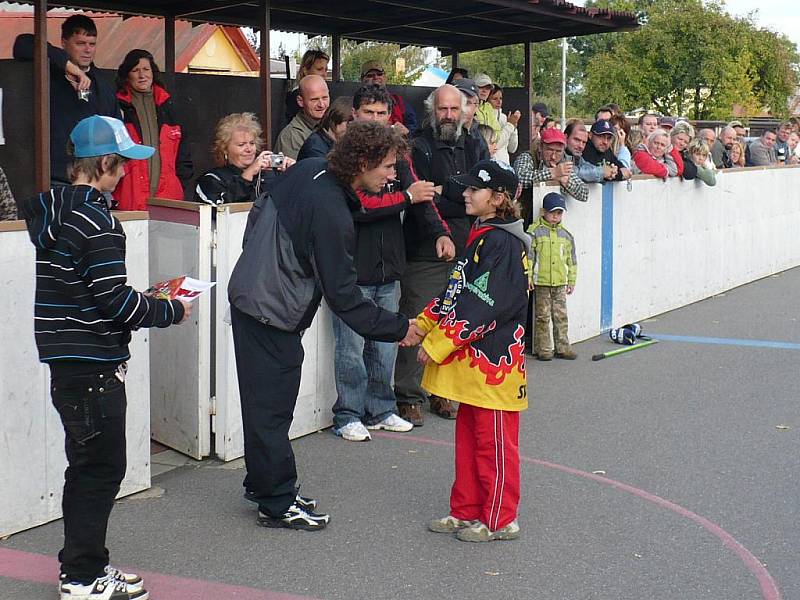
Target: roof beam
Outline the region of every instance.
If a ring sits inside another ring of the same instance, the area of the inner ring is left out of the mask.
[[[594,17],[587,15],[580,15],[574,10],[569,11],[543,7],[539,4],[539,0],[476,0],[490,5],[516,9],[522,11],[536,14],[549,16],[560,19],[580,22],[595,25],[600,27],[616,29],[612,20],[604,17]]]

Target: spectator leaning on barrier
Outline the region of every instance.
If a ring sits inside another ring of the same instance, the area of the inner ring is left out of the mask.
[[[325,157],[333,146],[336,140],[343,136],[349,123],[353,118],[353,98],[349,96],[340,96],[333,101],[314,131],[305,141],[298,154],[298,161],[306,158],[317,157]]]
[[[392,108],[389,123],[398,127],[398,131],[404,135],[413,134],[418,129],[418,122],[416,114],[410,103],[406,102],[400,94],[390,93],[392,104]],[[364,63],[361,69],[361,82],[366,85],[373,84],[386,87],[386,75],[381,61],[372,60]]]
[[[295,163],[293,159],[278,156],[267,151],[260,151],[262,144],[261,136],[262,130],[257,118],[253,113],[233,113],[223,118],[217,123],[213,145],[214,160],[219,165],[198,178],[195,193],[195,201],[215,205],[239,202],[254,202],[261,192],[267,191],[276,179],[278,172],[282,172]]]
[[[298,496],[296,464],[288,436],[299,389],[303,359],[302,332],[311,325],[323,295],[330,309],[361,336],[385,342],[417,343],[422,339],[414,321],[383,309],[364,297],[356,284],[357,276],[352,257],[357,253],[352,212],[362,210],[355,189],[379,192],[393,176],[398,154],[405,152],[406,143],[397,131],[376,123],[352,123],[326,159],[309,157],[291,168],[268,193],[260,195],[248,217],[243,242],[243,250],[230,277],[228,288],[244,433],[247,497],[258,504],[258,526],[319,531],[327,525],[330,516],[315,512],[316,500]]]
[[[697,176],[697,168],[694,163],[688,150],[689,145],[694,137],[694,129],[687,121],[679,121],[675,126],[670,133],[670,139],[672,146],[672,155],[679,167],[679,174],[685,180],[694,180]]]
[[[476,123],[490,126],[498,135],[501,130],[501,126],[497,118],[497,114],[495,109],[489,101],[489,98],[493,88],[493,83],[490,77],[483,73],[479,73],[474,80],[478,91],[479,105],[475,117]]]
[[[493,87],[489,97],[489,101],[496,112],[501,129],[497,142],[497,147],[495,158],[500,161],[510,163],[510,155],[516,152],[518,148],[518,125],[521,118],[521,114],[519,110],[510,111],[507,115],[503,113],[502,109],[503,105],[503,89],[496,85]]]
[[[699,138],[692,140],[687,149],[691,162],[695,165],[697,170],[696,179],[702,181],[709,186],[715,186],[716,182],[716,169],[710,155],[709,149],[706,143]]]
[[[279,134],[274,147],[274,152],[282,154],[296,160],[303,143],[311,135],[328,108],[330,101],[327,83],[318,75],[308,75],[299,81],[299,94],[296,100],[301,110],[297,114]]]
[[[544,195],[540,218],[527,229],[533,239],[533,281],[535,300],[534,354],[539,361],[550,361],[553,357],[570,360],[577,358],[577,354],[573,351],[568,338],[568,325],[566,296],[573,293],[577,276],[577,254],[573,236],[561,224],[563,216],[566,211],[566,203],[563,196],[555,192]]]
[[[794,131],[789,135],[788,145],[792,164],[796,164],[800,158],[800,133]]]
[[[617,134],[612,124],[605,120],[597,120],[592,126],[590,133],[590,139],[583,153],[583,158],[590,164],[603,169],[603,179],[620,181],[631,178],[632,173],[617,158],[613,150],[613,144]]]
[[[157,148],[155,154],[147,160],[128,161],[125,166],[126,172],[113,194],[120,210],[147,210],[147,198],[152,197],[180,200],[184,200],[184,188],[189,188],[194,173],[189,147],[184,128],[180,124],[170,95],[166,90],[160,77],[160,71],[151,53],[141,49],[134,49],[127,54],[117,72],[117,97],[127,129],[134,142]]]
[[[743,143],[737,140],[733,144],[729,153],[733,168],[739,168],[745,166],[745,158],[746,152],[745,147]]]
[[[50,129],[51,179],[52,185],[69,185],[66,172],[71,160],[66,151],[70,132],[79,121],[94,114],[120,118],[120,111],[113,89],[98,71],[93,62],[97,47],[97,29],[92,19],[82,14],[76,14],[67,18],[61,25],[61,49],[47,44],[47,50],[50,67]],[[33,60],[34,48],[34,34],[22,34],[14,42],[13,55],[15,59],[28,61]]]
[[[778,163],[783,164],[793,164],[794,162],[791,149],[789,147],[789,138],[792,132],[792,122],[786,121],[781,124],[776,131],[776,141],[774,146]]]
[[[401,214],[405,211],[408,227],[417,227],[430,236],[448,236],[448,230],[432,203],[435,191],[433,182],[417,180],[406,157],[397,157],[394,174],[380,192],[357,189],[363,210],[354,212],[356,251],[354,258],[358,286],[364,297],[370,299],[378,306],[390,311],[398,311],[399,281],[406,267],[406,255]],[[349,327],[344,320],[333,314],[332,321],[335,343],[334,371],[338,397],[333,409],[334,433],[348,441],[366,441],[372,439],[368,430],[375,429],[403,432],[411,430],[414,424],[398,416],[395,394],[392,388],[392,378],[397,352],[396,344],[365,339]],[[391,109],[391,97],[384,86],[366,85],[356,91],[352,101],[352,109],[356,123],[375,122],[387,128]]]
[[[611,118],[611,122],[614,127],[617,136],[614,140],[613,149],[618,160],[627,169],[631,169],[632,165],[632,152],[633,148],[631,144],[631,129],[627,119],[624,115],[616,114]]]
[[[611,179],[610,172],[610,168],[606,171],[602,166],[598,166],[588,163],[582,156],[588,141],[588,133],[582,119],[571,119],[567,121],[564,131],[566,139],[565,153],[573,163],[577,175],[582,181],[596,183],[604,181],[606,173]]]
[[[514,162],[514,168],[518,176],[523,189],[531,189],[534,183],[556,180],[560,185],[563,193],[568,193],[576,199],[583,202],[588,201],[588,189],[586,185],[578,176],[574,169],[572,161],[565,156],[566,138],[562,131],[552,128],[541,131],[541,143],[535,156],[531,153],[521,153]],[[530,212],[532,207],[523,205],[522,210]]]
[[[775,146],[777,135],[774,130],[765,130],[759,138],[753,141],[746,147],[746,166],[773,166],[778,164],[778,162],[775,150]]]
[[[67,172],[72,184],[45,192],[20,207],[36,250],[37,278],[35,305],[35,335],[40,360],[50,367],[52,400],[64,426],[67,463],[63,497],[64,545],[60,553],[60,599],[110,599],[127,600],[148,598],[140,577],[110,567],[105,543],[109,516],[126,471],[126,393],[124,384],[132,330],[145,327],[165,327],[185,321],[191,313],[191,304],[178,300],[160,300],[138,292],[128,285],[125,263],[126,242],[123,227],[110,211],[105,195],[115,189],[124,172],[125,160],[142,160],[153,154],[154,148],[134,144],[121,121],[108,117],[94,116],[81,120],[71,132],[74,160]]]
[[[634,165],[634,174],[647,174],[664,179],[678,175],[678,169],[674,159],[670,152],[671,148],[669,136],[665,130],[657,129],[647,137],[646,143],[639,144],[633,155]]]
[[[730,151],[737,138],[736,130],[732,126],[727,126],[722,129],[718,138],[710,147],[712,160],[717,169],[730,168],[733,166],[730,156]]]
[[[329,57],[326,53],[318,49],[309,49],[303,55],[297,73],[297,85],[290,91],[286,95],[285,104],[286,106],[285,115],[288,122],[292,121],[300,109],[297,99],[300,93],[299,87],[299,83],[306,75],[317,75],[323,78],[327,76]]]

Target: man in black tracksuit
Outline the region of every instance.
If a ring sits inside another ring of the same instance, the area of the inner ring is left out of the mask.
[[[406,314],[417,314],[446,287],[451,268],[447,261],[463,253],[472,220],[466,213],[463,195],[464,188],[451,179],[455,175],[467,173],[482,155],[478,140],[467,136],[463,127],[462,94],[455,86],[445,85],[434,91],[430,98],[428,122],[413,142],[412,163],[417,176],[436,185],[435,205],[449,227],[454,245],[454,252],[445,252],[438,240],[430,236],[420,227],[413,215],[408,215],[404,223],[407,266],[401,281],[400,311]],[[423,424],[421,404],[428,396],[421,388],[422,366],[416,361],[416,351],[400,347],[395,367],[395,390],[400,416],[418,426]],[[431,410],[447,418],[455,418],[455,407],[448,401],[436,398],[432,399]]]
[[[311,530],[323,529],[330,517],[313,512],[317,502],[297,495],[295,461],[288,434],[299,389],[303,356],[301,333],[310,326],[323,295],[330,309],[359,335],[385,342],[418,343],[420,339],[416,325],[403,316],[379,308],[359,291],[353,260],[355,241],[352,213],[362,210],[355,188],[378,193],[393,175],[397,149],[404,145],[398,133],[376,123],[354,123],[337,143],[328,160],[312,157],[293,166],[253,205],[245,232],[242,253],[231,276],[228,288],[242,410],[247,477],[246,483],[259,507],[258,525]]]
[[[378,306],[391,311],[398,310],[399,280],[406,266],[405,248],[402,225],[403,215],[412,218],[425,235],[436,238],[449,235],[447,227],[431,201],[434,196],[434,186],[432,182],[418,181],[407,159],[399,158],[395,166],[396,175],[380,193],[356,190],[364,210],[354,213],[356,244],[355,262],[358,285],[364,297],[372,299]],[[396,399],[391,385],[397,350],[397,345],[366,339],[355,332],[341,319],[334,315],[332,321],[335,340],[335,374],[337,401],[333,408],[334,433],[349,441],[367,441],[371,439],[368,429],[385,429],[391,431],[409,431],[413,425],[397,416]],[[374,122],[388,127],[393,101],[384,87],[368,84],[356,91],[352,100],[355,122]]]
[[[53,185],[69,185],[66,169],[71,160],[67,153],[67,143],[71,130],[81,120],[94,114],[121,118],[120,109],[113,89],[98,72],[92,61],[96,50],[97,29],[93,21],[83,14],[76,14],[66,19],[62,24],[62,48],[57,48],[48,44],[47,49],[50,66],[50,102],[51,180]],[[26,61],[33,60],[34,36],[30,34],[20,34],[15,41],[13,52],[14,59]],[[79,95],[79,89],[84,90],[82,99]]]

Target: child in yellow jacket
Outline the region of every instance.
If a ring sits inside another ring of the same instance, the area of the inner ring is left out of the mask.
[[[513,197],[518,187],[518,178],[509,165],[491,160],[477,162],[469,174],[454,178],[467,188],[464,193],[467,214],[477,217],[467,240],[465,254],[453,270],[447,289],[438,297],[433,299],[417,318],[418,326],[426,333],[417,358],[425,365],[422,386],[431,393],[460,402],[456,423],[455,446],[456,469],[450,502],[450,514],[429,524],[429,530],[441,533],[456,533],[459,540],[476,542],[513,539],[519,536],[517,513],[520,493],[518,436],[520,412],[527,408],[524,350],[524,336],[528,295],[528,274],[530,238],[524,231]]]

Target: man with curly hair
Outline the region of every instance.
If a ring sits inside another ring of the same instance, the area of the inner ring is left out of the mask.
[[[368,339],[414,345],[422,338],[414,320],[378,307],[373,301],[364,298],[357,286],[357,276],[353,261],[356,244],[352,214],[364,211],[355,190],[380,191],[395,174],[396,157],[405,153],[406,145],[399,133],[376,122],[353,123],[344,136],[337,141],[328,158],[309,158],[294,165],[267,193],[256,200],[248,218],[241,255],[232,274],[228,288],[244,430],[247,497],[258,504],[258,525],[317,531],[326,527],[330,516],[315,512],[317,501],[298,495],[296,465],[288,436],[300,384],[303,353],[300,335],[310,326],[323,296],[331,310],[358,334]]]

